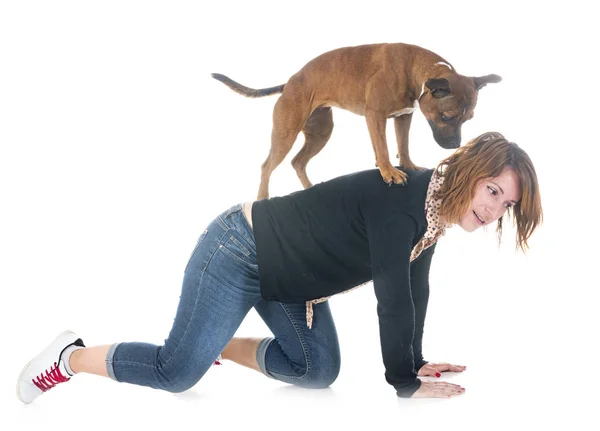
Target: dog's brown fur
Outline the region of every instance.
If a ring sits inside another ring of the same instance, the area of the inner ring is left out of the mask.
[[[289,152],[300,131],[306,136],[304,146],[291,162],[305,189],[312,186],[305,172],[309,160],[321,151],[329,139],[333,130],[332,107],[338,107],[365,116],[375,155],[376,163],[385,182],[403,183],[407,176],[390,163],[385,131],[387,118],[394,118],[400,164],[405,169],[420,169],[410,160],[408,148],[408,133],[413,113],[417,104],[425,116],[439,145],[448,149],[460,147],[462,122],[472,119],[479,89],[488,84],[502,81],[498,74],[472,78],[458,74],[451,65],[435,53],[414,45],[397,44],[376,44],[342,48],[327,52],[315,58],[289,79],[285,85],[258,90],[247,88],[220,74],[211,75],[238,93],[250,97],[258,97],[282,93],[274,108],[272,136],[270,153],[263,164],[258,199],[268,198],[269,177]]]

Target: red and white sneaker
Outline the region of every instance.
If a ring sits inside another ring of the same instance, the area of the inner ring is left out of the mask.
[[[30,403],[42,394],[59,384],[67,381],[73,376],[66,370],[70,369],[61,356],[65,350],[73,351],[73,348],[81,348],[85,346],[82,340],[72,331],[65,331],[58,336],[49,346],[29,362],[24,368],[19,376],[17,384],[17,395],[20,400],[25,403]]]

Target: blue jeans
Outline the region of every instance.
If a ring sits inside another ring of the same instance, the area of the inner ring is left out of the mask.
[[[186,391],[198,382],[231,339],[250,309],[254,307],[275,336],[261,340],[256,358],[262,372],[269,377],[288,383],[309,388],[323,388],[333,383],[339,373],[340,357],[338,338],[328,302],[315,305],[312,329],[307,329],[304,303],[289,304],[263,300],[260,293],[260,285],[253,232],[241,210],[241,205],[235,205],[214,219],[200,237],[185,269],[181,296],[173,326],[163,346],[137,342],[125,342],[112,345],[106,357],[107,373],[115,380],[175,392]]]

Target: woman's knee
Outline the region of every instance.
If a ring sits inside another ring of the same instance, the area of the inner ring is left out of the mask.
[[[306,371],[303,376],[299,376],[298,385],[306,388],[319,389],[326,388],[332,385],[338,377],[340,369],[340,363],[339,356],[333,355],[335,356],[330,356],[326,359],[314,360],[309,364],[308,363]]]
[[[160,388],[168,392],[175,393],[180,393],[188,390],[195,386],[201,378],[201,376],[195,376],[185,375],[182,373],[178,374],[172,374],[168,376],[164,375],[157,379],[160,383]]]
[[[321,389],[326,388],[330,386],[334,383],[337,378],[339,374],[339,365],[336,367],[328,367],[325,369],[321,369],[317,371],[313,371],[308,374],[308,378],[306,381],[307,387],[315,389]]]
[[[156,375],[156,379],[159,385],[160,389],[173,393],[180,393],[189,390],[199,382],[211,365],[201,365],[199,361],[190,360],[185,362],[170,363],[165,366],[157,366],[155,370]]]

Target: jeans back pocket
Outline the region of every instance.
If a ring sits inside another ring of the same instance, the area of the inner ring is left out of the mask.
[[[222,251],[226,254],[235,258],[243,262],[251,265],[255,265],[256,261],[255,257],[251,251],[249,250],[249,246],[244,244],[245,240],[239,239],[234,236],[233,231],[229,231],[226,236],[226,240],[222,242],[219,248]]]

